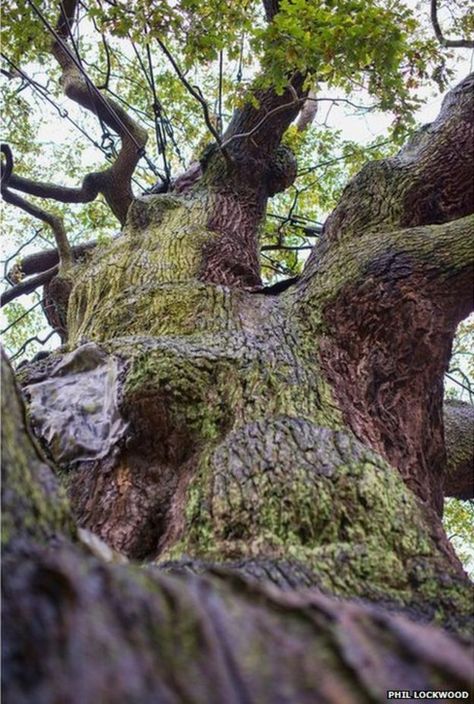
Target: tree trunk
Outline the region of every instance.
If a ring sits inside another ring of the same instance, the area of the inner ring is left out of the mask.
[[[471,182],[474,102],[472,77],[448,95],[439,118],[394,158],[366,166],[345,191],[299,281],[279,295],[268,295],[260,283],[257,234],[269,196],[289,185],[295,172],[291,156],[275,142],[259,160],[231,139],[252,125],[252,114],[230,128],[227,158],[217,149],[207,151],[196,180],[172,193],[134,199],[121,236],[98,247],[78,266],[67,312],[68,349],[22,369],[19,378],[28,402],[28,416],[67,491],[74,521],[84,532],[77,533],[64,500],[55,503],[52,472],[22,429],[26,422],[12,386],[8,393],[12,427],[7,422],[6,541],[7,646],[6,688],[12,702],[223,701],[341,702],[383,701],[386,689],[467,688],[470,666],[461,644],[429,626],[416,625],[390,611],[468,635],[472,608],[471,587],[443,531],[440,517],[447,462],[442,419],[442,379],[456,326],[472,305],[473,192]],[[147,562],[148,567],[107,565],[86,551],[114,555],[90,533],[130,560]]]

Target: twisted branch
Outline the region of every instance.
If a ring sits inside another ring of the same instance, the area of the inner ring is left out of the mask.
[[[62,218],[48,212],[36,205],[30,203],[20,196],[10,191],[9,186],[13,178],[13,172],[14,164],[13,155],[10,148],[7,144],[2,144],[0,148],[5,157],[5,165],[2,169],[1,182],[1,194],[6,202],[20,208],[32,216],[44,222],[50,226],[53,231],[57,247],[60,267],[63,271],[71,267],[73,263],[73,256],[70,244],[67,237]]]
[[[62,70],[61,80],[66,96],[94,114],[109,128],[117,133],[121,140],[121,148],[113,164],[103,171],[87,174],[79,188],[64,187],[44,182],[36,182],[24,177],[13,175],[10,180],[11,187],[34,196],[48,198],[67,203],[84,203],[93,201],[99,193],[103,195],[107,203],[122,225],[133,196],[131,185],[132,175],[140,158],[143,154],[147,138],[145,130],[132,120],[119,104],[101,94],[85,73],[79,60],[69,48],[67,41],[71,34],[78,4],[77,0],[66,0],[62,3],[59,19],[55,29],[51,26],[31,0],[27,1],[54,38],[52,53]]]

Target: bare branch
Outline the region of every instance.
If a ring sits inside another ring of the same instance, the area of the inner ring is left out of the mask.
[[[1,144],[1,151],[6,157],[6,166],[2,173],[1,194],[6,202],[20,208],[32,216],[41,220],[49,225],[53,231],[59,255],[59,262],[60,268],[64,271],[70,268],[73,263],[73,257],[70,245],[64,227],[62,218],[50,213],[39,207],[30,203],[23,198],[16,194],[11,192],[8,187],[13,177],[13,156],[10,147],[5,144]]]
[[[441,45],[447,48],[474,48],[474,40],[465,39],[451,40],[446,39],[443,34],[439,22],[437,12],[437,0],[431,0],[431,22],[437,39]]]
[[[131,186],[132,175],[140,158],[143,154],[147,138],[145,130],[136,123],[117,102],[102,95],[85,73],[79,58],[74,55],[67,43],[74,23],[78,0],[66,0],[61,3],[61,10],[56,29],[52,27],[32,0],[28,0],[29,4],[54,38],[52,52],[62,70],[61,82],[66,96],[94,114],[110,129],[116,132],[121,140],[121,148],[114,163],[104,171],[87,175],[80,189],[67,189],[49,184],[39,184],[35,186],[26,179],[16,182],[15,187],[31,193],[33,188],[37,190],[36,194],[68,202],[90,202],[100,192],[120,222],[124,223],[127,211],[133,197]]]
[[[302,169],[298,171],[297,178],[299,178],[305,174],[310,173],[326,166],[329,166],[339,162],[348,160],[352,156],[358,154],[358,150],[352,150],[352,151],[345,153],[338,157],[328,160],[317,163],[310,167]],[[366,151],[375,150],[392,143],[392,140],[385,140],[383,141],[364,148]]]
[[[9,184],[12,175],[14,163],[13,159],[13,155],[10,147],[7,144],[3,143],[0,146],[0,151],[5,157],[5,166],[2,166],[0,179],[2,188],[6,188]]]
[[[36,335],[32,336],[26,340],[23,344],[15,353],[10,359],[10,361],[13,361],[19,357],[26,349],[31,343],[36,342],[41,345],[45,345],[48,340],[55,334],[60,335],[60,331],[56,329],[52,329],[43,339]]]
[[[0,296],[0,306],[4,306],[19,297],[31,293],[39,287],[48,283],[59,271],[59,268],[57,265],[35,276],[23,281],[9,289]]]
[[[0,299],[0,305],[3,306],[19,297],[30,293],[39,287],[48,283],[58,272],[59,254],[57,249],[49,249],[29,255],[15,265],[11,271],[7,273],[7,280],[11,279],[14,270],[15,278],[25,276],[31,277],[20,281],[10,289],[3,293]],[[72,247],[72,253],[75,261],[83,257],[94,249],[98,245],[97,241],[91,241]],[[37,273],[40,275],[33,277],[31,275]]]
[[[309,250],[313,249],[313,245],[306,245],[294,246],[274,244],[275,245],[265,245],[261,247],[261,251],[271,251],[275,250],[294,251]]]
[[[50,183],[32,180],[21,176],[13,175],[8,183],[10,187],[30,195],[66,203],[85,203],[93,201],[97,196],[101,190],[101,185],[103,173],[89,173],[84,179],[81,187],[77,188],[60,186]]]
[[[42,304],[42,299],[38,299],[34,304],[6,326],[4,329],[0,330],[0,335],[3,335],[16,325]]]
[[[222,148],[220,135],[212,123],[209,112],[209,108],[207,103],[202,94],[201,90],[196,86],[191,85],[184,75],[173,56],[164,43],[158,38],[155,39],[173,67],[178,77],[184,86],[193,97],[201,104],[206,125],[209,131],[212,135],[216,143]]]
[[[304,132],[314,122],[318,109],[317,92],[313,89],[309,92],[299,115],[296,125],[299,132]]]
[[[28,255],[17,263],[14,268],[16,277],[27,276],[45,271],[56,265],[59,261],[58,250],[54,248],[45,250]],[[98,243],[96,240],[84,243],[71,247],[75,261],[82,258],[96,247]]]

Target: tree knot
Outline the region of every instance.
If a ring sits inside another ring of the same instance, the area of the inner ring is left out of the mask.
[[[291,149],[281,144],[276,150],[269,163],[266,173],[266,177],[269,196],[272,196],[287,189],[295,180],[297,172],[297,164],[296,159]]]

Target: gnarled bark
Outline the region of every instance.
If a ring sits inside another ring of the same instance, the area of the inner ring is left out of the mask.
[[[254,205],[232,191],[233,180],[223,181],[224,197],[215,201],[221,157],[212,155],[208,170],[189,192],[146,196],[133,202],[121,237],[95,250],[86,264],[78,265],[68,313],[69,342],[74,351],[63,359],[53,356],[21,372],[35,426],[68,476],[69,495],[78,524],[97,533],[111,546],[136,560],[174,561],[184,554],[205,562],[242,563],[269,559],[280,568],[290,554],[309,582],[340,595],[368,598],[431,618],[436,611],[441,622],[463,629],[470,607],[469,587],[439,520],[445,461],[442,421],[442,378],[456,324],[469,310],[472,215],[445,223],[400,229],[399,219],[376,229],[369,220],[366,233],[342,227],[334,237],[334,214],[298,285],[275,297],[241,289],[242,278],[230,287],[202,281],[203,266],[213,266],[208,247],[221,236],[208,225],[212,204],[234,198],[245,219],[254,220]],[[113,420],[103,401],[112,394],[123,431],[94,454],[89,438],[71,439],[64,411],[89,419],[83,427],[97,428],[97,415]],[[456,118],[464,135],[466,91],[457,89],[444,105],[450,106],[449,133],[452,139]],[[423,170],[430,154],[437,164],[439,149],[426,143],[420,153]],[[231,223],[242,247],[249,229]],[[439,119],[440,131],[432,130],[433,139],[445,140],[445,122]],[[396,158],[393,162],[394,180],[406,161]],[[344,197],[350,205],[357,187],[355,182]],[[410,173],[416,178],[416,156],[409,160]],[[67,439],[68,453],[62,452],[61,438]],[[452,107],[458,95],[461,109]],[[467,202],[460,190],[458,203]]]
[[[318,351],[324,373],[334,391],[344,418],[356,435],[396,465],[412,489],[439,512],[442,508],[443,472],[446,463],[442,419],[443,375],[449,363],[452,339],[458,322],[473,309],[473,279],[474,187],[472,179],[474,144],[474,77],[470,75],[445,98],[440,115],[433,124],[421,130],[396,157],[367,165],[346,189],[337,207],[326,223],[322,238],[312,253],[299,286],[298,302],[303,326],[320,336]]]
[[[259,583],[243,575],[243,569],[201,568],[202,576],[182,564],[160,569],[107,564],[90,555],[71,529],[68,508],[62,499],[50,507],[51,498],[58,500],[53,473],[39,452],[24,420],[25,411],[14,384],[11,372],[2,356],[3,388],[11,422],[5,429],[7,468],[3,489],[9,520],[2,586],[5,606],[2,624],[8,639],[3,662],[3,693],[8,701],[19,703],[64,701],[80,704],[87,701],[114,702],[231,702],[236,701],[289,702],[359,702],[383,700],[387,689],[411,688],[468,690],[470,683],[470,659],[466,645],[428,626],[421,626],[372,606],[330,598],[315,590],[297,592]]]
[[[471,184],[474,84],[470,77],[446,98],[440,117],[395,158],[368,165],[346,190],[298,282],[281,293],[261,291],[257,232],[270,196],[288,186],[295,174],[294,158],[279,142],[304,101],[304,77],[297,73],[282,96],[270,89],[259,94],[260,107],[248,104],[236,112],[220,147],[211,146],[171,193],[145,195],[130,202],[127,187],[113,206],[125,221],[120,237],[95,247],[87,261],[75,263],[75,283],[66,309],[61,309],[69,347],[21,369],[18,376],[25,393],[31,424],[67,490],[71,509],[64,504],[40,529],[14,515],[43,515],[45,460],[32,457],[31,437],[16,440],[24,449],[9,476],[25,477],[7,497],[7,512],[13,511],[8,546],[8,692],[17,701],[213,701],[378,701],[389,688],[466,688],[469,669],[462,646],[439,631],[404,620],[393,611],[467,635],[472,617],[472,588],[442,528],[440,516],[446,466],[442,413],[442,380],[457,322],[471,310],[473,205]],[[124,557],[147,565],[105,565],[89,554],[71,520],[83,531],[89,531]],[[87,99],[61,42],[54,49],[79,103]],[[12,418],[22,419],[22,409],[12,390]],[[277,1],[263,3],[269,20],[278,9]],[[21,678],[27,660],[30,679]]]

